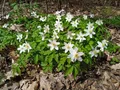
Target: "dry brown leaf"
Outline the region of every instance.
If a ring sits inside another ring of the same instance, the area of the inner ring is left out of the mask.
[[[13,76],[13,71],[12,70],[10,71],[5,74],[6,78],[6,79],[10,80],[12,78],[10,77],[18,76],[18,74],[16,72]]]
[[[51,85],[49,81],[48,81],[46,76],[41,76],[40,79],[40,90],[51,90]]]
[[[108,81],[110,78],[110,77],[107,71],[106,70],[103,74],[102,79],[103,77],[102,82],[104,85],[109,85]]]
[[[120,68],[120,63],[117,64],[113,65],[109,68],[116,70],[119,70]]]
[[[33,83],[29,85],[29,87],[25,90],[37,90],[38,86],[38,85],[37,81],[34,81]]]
[[[13,49],[12,51],[10,51],[8,55],[13,61],[12,63],[15,63],[19,57],[19,53],[18,55]]]
[[[21,90],[27,90],[29,86],[29,82],[31,81],[27,80],[23,80],[21,81],[20,82],[20,86]]]
[[[15,31],[17,31],[17,32],[21,31],[21,26],[23,26],[23,24],[17,25],[18,24],[15,24],[11,25],[12,26],[8,29]]]
[[[106,81],[110,79],[109,73],[106,71],[103,73],[104,80],[106,80]]]

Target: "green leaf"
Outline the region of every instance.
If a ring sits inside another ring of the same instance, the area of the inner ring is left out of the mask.
[[[53,60],[54,56],[52,53],[51,55],[49,55],[48,61],[50,64]]]
[[[30,56],[30,54],[29,52],[26,56],[25,54],[25,60],[27,61]]]
[[[74,77],[76,77],[78,75],[79,71],[76,67],[74,67],[73,72]]]
[[[84,61],[87,65],[88,64],[90,63],[90,59],[89,58],[85,58]]]
[[[58,67],[61,65],[64,65],[67,59],[65,58],[67,57],[62,57],[59,62]]]
[[[36,42],[32,41],[34,42],[30,42],[30,44],[33,50],[34,49],[36,48]]]
[[[36,54],[34,61],[35,64],[37,64],[39,60],[39,57],[38,56],[40,55]]]
[[[20,66],[19,68],[17,65],[16,70],[16,72],[19,74],[21,74]]]
[[[47,67],[47,62],[41,62],[41,66],[45,67],[46,65]]]
[[[58,71],[61,71],[62,70],[64,66],[63,65],[59,65],[61,66],[58,66],[57,70],[58,68]]]
[[[40,51],[40,54],[44,55],[48,55],[52,53],[52,51],[48,50],[46,51]]]
[[[72,66],[65,71],[65,76],[69,76],[67,75],[72,74],[73,70],[74,67]]]
[[[57,59],[59,59],[59,55],[57,54],[55,54],[54,58],[57,63],[60,61]]]

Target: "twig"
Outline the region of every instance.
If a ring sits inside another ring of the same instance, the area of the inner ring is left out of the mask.
[[[3,17],[4,13],[4,12],[5,0],[4,0],[2,6],[2,16],[0,17]]]
[[[45,0],[46,2],[46,13],[48,13],[48,2],[49,1]]]

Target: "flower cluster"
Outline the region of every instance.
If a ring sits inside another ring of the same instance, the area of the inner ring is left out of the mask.
[[[47,45],[49,49],[50,47],[50,51],[54,50],[59,51],[59,50],[64,52],[64,53],[68,54],[68,57],[65,58],[70,58],[72,62],[75,62],[76,60],[81,61],[83,61],[83,57],[88,53],[92,59],[92,57],[97,57],[99,53],[104,51],[107,47],[108,43],[108,41],[104,40],[95,42],[97,43],[97,46],[94,42],[94,45],[86,52],[84,52],[84,50],[82,48],[78,47],[79,45],[75,46],[77,45],[74,43],[79,43],[81,46],[83,43],[87,43],[89,46],[89,42],[88,38],[93,39],[94,36],[94,39],[97,32],[95,30],[96,26],[95,28],[96,23],[99,26],[103,24],[102,20],[98,20],[94,23],[95,22],[90,22],[90,21],[86,23],[85,27],[82,31],[80,28],[82,27],[80,27],[82,20],[83,19],[78,18],[74,18],[74,16],[70,13],[65,14],[67,15],[60,14],[64,11],[62,9],[61,11],[57,11],[55,14],[55,19],[53,26],[50,25],[52,24],[45,23],[51,16],[49,14],[49,18],[48,16],[40,16],[35,13],[37,12],[32,12],[31,15],[32,16],[35,18],[39,18],[39,20],[42,24],[44,21],[45,24],[38,25],[37,28],[39,30],[39,34],[41,38],[42,42],[46,41],[47,39],[48,43]],[[25,43],[19,46],[18,51],[19,49],[20,53],[25,52],[27,49],[28,53],[30,49],[32,49],[28,42]],[[70,30],[66,30],[64,27],[64,23],[67,23],[67,25],[71,25],[72,27],[72,29]],[[20,42],[22,39],[22,34],[18,34],[17,36],[17,40]],[[64,34],[67,40],[61,40],[62,35],[61,34],[63,31],[64,33]],[[85,21],[87,21],[88,17],[87,15],[83,15],[84,22]],[[94,17],[92,14],[90,16],[91,18]],[[49,33],[50,37],[48,39],[48,35]],[[77,30],[74,30],[75,29]]]
[[[97,23],[95,24],[101,25],[103,24],[102,20],[98,20],[94,23],[89,22],[87,23],[86,27],[83,31],[79,31],[79,33],[76,33],[69,30],[67,30],[66,36],[68,41],[70,40],[72,40],[70,41],[75,40],[79,41],[79,43],[83,43],[82,42],[87,40],[87,37],[93,38],[93,34],[94,35],[96,34],[95,29],[95,28],[94,24]],[[52,33],[51,38],[53,39],[48,39],[49,41],[48,45],[47,45],[50,49],[51,51],[55,49],[56,51],[57,49],[57,51],[61,49],[59,46],[61,45],[60,38],[58,34],[62,32],[63,30],[64,32],[64,28],[63,25],[61,12],[56,12],[56,20],[54,26],[54,30],[52,30]],[[80,61],[84,60],[81,58],[86,55],[85,54],[83,51],[79,51],[78,48],[78,47],[74,46],[76,45],[71,43],[71,42],[64,42],[64,46],[62,46],[62,48],[64,51],[64,52],[68,54],[68,58],[70,58],[72,62],[75,62],[76,60]],[[91,49],[91,51],[89,51],[89,55],[92,57],[97,57],[100,51],[104,52],[104,48],[108,47],[107,46],[107,42],[108,41],[104,40],[101,42],[97,42],[98,44],[96,47]],[[66,22],[69,22],[72,26],[73,27],[77,28],[80,23],[80,19],[78,18],[75,20],[71,20],[75,17],[72,14],[68,13],[67,13],[65,17]],[[43,32],[39,32],[40,36],[42,37],[42,41],[43,41],[48,37],[45,37],[46,33],[49,33],[50,31],[50,26],[46,24],[43,26]],[[41,17],[40,21],[45,21],[46,19],[46,17]],[[87,15],[83,15],[84,20],[87,20],[88,16]],[[39,29],[41,29],[42,27],[40,25],[36,27]]]
[[[75,16],[69,12],[67,13],[66,14],[64,10],[58,11],[54,14],[50,14],[46,15],[45,14],[41,14],[38,12],[33,11],[30,18],[26,16],[21,16],[16,19],[11,18],[11,21],[5,24],[1,27],[1,33],[4,33],[0,35],[3,37],[1,41],[1,47],[5,47],[7,43],[8,44],[17,46],[17,50],[19,53],[19,57],[17,61],[17,65],[14,64],[12,68],[16,68],[19,73],[22,64],[24,67],[29,61],[30,59],[30,63],[32,63],[39,64],[42,68],[42,70],[47,71],[51,71],[54,69],[58,71],[64,71],[66,76],[72,73],[75,77],[83,70],[84,71],[88,69],[91,65],[94,65],[95,59],[102,56],[106,51],[113,51],[115,50],[110,47],[112,47],[111,42],[106,41],[109,37],[109,34],[103,24],[103,21],[99,19],[95,21],[93,20],[94,14],[79,16]],[[17,30],[17,32],[8,32],[12,30],[6,30],[12,28],[11,25],[16,24],[16,25],[21,23],[24,23],[24,30]],[[8,19],[10,19],[9,15],[7,15],[3,18]],[[3,35],[7,34],[5,37]]]

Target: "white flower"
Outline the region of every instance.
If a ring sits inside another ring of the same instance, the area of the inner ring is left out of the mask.
[[[77,34],[77,36],[76,40],[80,40],[78,41],[81,42],[85,40],[86,40],[85,35],[80,32],[81,33]]]
[[[40,24],[39,26],[36,27],[40,30],[41,28]]]
[[[55,41],[57,40],[49,40],[50,43],[48,45],[50,48],[50,50],[54,50],[52,49],[58,50],[59,49],[58,46],[60,43],[58,42]]]
[[[93,23],[89,22],[87,25],[87,29],[83,30],[87,33],[85,35],[90,37],[91,39],[94,34],[95,34],[94,30],[94,26]]]
[[[24,43],[18,47],[20,48],[16,49],[20,51],[20,53],[27,51],[26,50],[29,52],[31,48],[32,49],[29,43],[25,42],[27,43]]]
[[[71,13],[67,13],[66,15],[66,19],[65,17],[66,21],[70,22],[72,20],[73,16]]]
[[[55,30],[59,31],[57,32],[63,31],[63,29],[62,22],[60,21],[56,21],[54,27],[55,25]]]
[[[104,52],[104,48],[107,48],[108,42],[107,40],[102,40],[104,41],[100,42],[99,41],[97,42],[98,44],[97,48],[98,46],[102,52],[103,50]]]
[[[17,36],[17,40],[20,42],[22,38],[23,35],[22,34],[18,34]]]
[[[57,27],[54,29],[58,32],[65,30],[64,29],[61,25]]]
[[[9,24],[5,24],[1,27],[6,28],[10,25]]]
[[[87,25],[87,29],[94,29],[94,23],[89,22]]]
[[[73,39],[73,36],[75,36],[75,33],[73,33],[70,31],[68,31],[67,35],[67,39]]]
[[[45,33],[41,32],[38,33],[41,35],[42,39],[42,41],[45,40]]]
[[[61,48],[64,49],[65,49],[65,53],[66,53],[71,50],[74,45],[72,43],[71,45],[71,41],[70,43],[64,43],[64,47]]]
[[[57,20],[54,25],[56,28],[61,26],[62,22],[58,20]]]
[[[71,23],[73,27],[77,27],[78,25],[79,24],[77,18],[76,20],[71,22]]]
[[[31,11],[31,16],[36,17],[34,18],[38,18],[40,17],[36,14],[37,13],[33,11],[32,13]]]
[[[78,48],[75,48],[70,50],[70,55],[69,53],[68,58],[71,58],[71,61],[74,62],[77,60],[80,61],[82,61],[82,57],[80,57],[84,55],[84,53],[82,52],[78,52]]]
[[[28,37],[28,30],[24,31],[26,32],[26,36],[25,39],[29,38]]]
[[[46,22],[47,17],[46,16],[44,17],[41,16],[40,19],[40,21],[44,22],[45,20]]]
[[[94,18],[94,14],[90,14],[90,16],[89,14],[90,18]]]
[[[31,11],[31,16],[35,16],[36,14],[37,13],[33,11],[32,13]]]
[[[88,16],[84,14],[83,17],[84,21],[85,20],[89,17]]]
[[[85,29],[85,33],[86,32],[85,36],[89,36],[91,39],[92,37],[95,33],[92,28],[90,29]]]
[[[9,14],[4,17],[5,19],[9,19],[10,14],[9,16]]]
[[[52,35],[53,39],[58,39],[59,37],[57,32],[55,30],[53,33],[53,37]]]
[[[59,15],[56,15],[56,18],[59,22],[61,19],[61,15],[57,14]]]
[[[97,20],[95,23],[99,25],[102,25],[103,23],[103,21],[101,20]]]
[[[56,10],[55,15],[60,15],[61,11],[57,11]]]
[[[29,53],[30,49],[32,49],[29,43],[27,42],[26,42],[22,45],[25,47],[25,51],[26,49]]]
[[[62,10],[58,11],[55,12],[55,15],[59,15],[63,12],[64,12],[63,8]]]
[[[96,58],[98,56],[99,50],[98,51],[95,47],[95,49],[89,52],[89,53],[91,56],[91,57],[95,56]]]
[[[50,25],[44,25],[44,29],[43,27],[44,31],[44,33],[48,33],[50,29],[49,26]]]
[[[18,49],[16,49],[20,51],[20,53],[21,53],[26,51],[26,47],[25,49],[24,45],[20,45]]]

